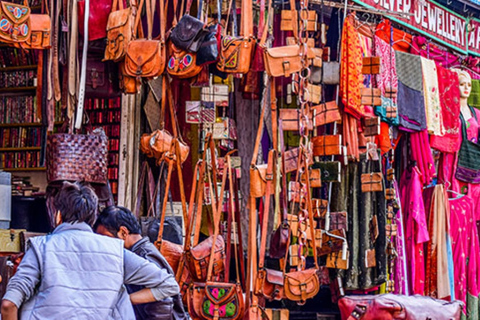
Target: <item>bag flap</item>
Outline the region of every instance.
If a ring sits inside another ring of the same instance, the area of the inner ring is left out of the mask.
[[[108,18],[108,20],[106,28],[107,34],[109,30],[123,26],[128,23],[130,16],[131,18],[131,9],[130,7],[125,9],[111,12]]]
[[[364,184],[376,184],[382,182],[383,177],[382,173],[376,172],[378,173],[366,173],[361,175],[361,183]]]
[[[292,10],[282,10],[281,13],[281,19],[284,20],[292,20],[295,15],[296,17],[296,11],[293,12],[293,14],[292,14]]]
[[[325,136],[321,136],[313,137],[311,140],[314,145],[314,147],[321,147],[326,146],[324,147],[335,146],[339,146],[341,143],[341,136],[339,135],[323,135]]]
[[[235,295],[236,291],[236,284],[229,283],[215,282],[207,282],[205,287],[205,291],[206,299],[210,300],[216,304],[224,304]]]
[[[266,271],[266,279],[268,283],[274,284],[278,285],[283,286],[284,279],[283,276],[283,272],[281,271],[270,269],[265,269]]]
[[[30,14],[30,8],[27,6],[25,6],[13,3],[5,2],[2,1],[1,4],[3,12],[10,20],[16,24],[20,24],[24,22],[29,18]]]
[[[172,31],[171,37],[179,40],[183,42],[189,42],[193,40],[198,34],[202,29],[203,31],[204,24],[203,22],[187,14],[184,14],[178,23]]]
[[[256,165],[254,170],[258,171],[260,177],[266,184],[267,178],[266,180],[267,170],[267,164],[263,164],[259,165]]]
[[[34,31],[50,31],[51,29],[51,19],[49,15],[45,14],[31,14],[30,16],[31,26],[31,30]]]
[[[272,58],[274,58],[272,59],[279,58],[300,57],[300,49],[298,45],[293,45],[289,46],[286,46],[271,48],[266,49],[266,54]]]
[[[152,59],[160,50],[161,42],[157,40],[150,40],[143,39],[131,41],[128,45],[127,52],[127,56],[132,63],[139,67],[143,66],[146,63]],[[127,66],[129,63],[127,60],[126,62]]]
[[[227,35],[222,38],[221,45],[222,46],[221,50],[224,51],[228,51],[231,45],[236,46],[241,45],[237,42],[243,42],[244,38],[242,37],[235,37]]]
[[[293,295],[298,296],[302,296],[302,291],[307,293],[311,293],[318,292],[319,288],[319,280],[317,274],[317,269],[307,269],[307,270],[291,272],[285,274],[285,286]]]
[[[191,256],[196,260],[202,260],[210,256],[211,251],[211,247],[213,240],[213,236],[211,236],[206,239],[194,247],[190,249]],[[216,253],[224,251],[225,247],[224,238],[220,235],[217,236],[217,241],[216,241],[214,253]]]

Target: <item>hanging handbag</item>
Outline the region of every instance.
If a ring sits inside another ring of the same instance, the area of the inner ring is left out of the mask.
[[[380,172],[372,172],[370,173],[366,173],[361,175],[361,188],[362,192],[374,192],[383,191],[383,174]]]
[[[42,9],[45,14],[30,14],[30,29],[31,27],[30,37],[24,42],[18,43],[19,46],[24,49],[39,49],[39,50],[51,48],[51,30],[52,24],[51,19],[49,13],[49,9],[47,5],[46,6],[46,1],[42,1]]]
[[[380,72],[380,57],[363,57],[362,70],[362,74],[379,74]]]
[[[222,37],[219,61],[218,61],[217,66],[220,71],[227,73],[237,73],[244,74],[249,71],[253,54],[255,44],[255,40],[253,36],[253,5],[251,0],[246,0],[242,1],[242,13],[241,15],[242,19],[240,37],[226,35],[228,23],[228,18],[233,14],[230,9],[233,0],[230,0],[229,11]]]
[[[88,41],[92,41],[104,38],[106,37],[106,28],[109,15],[112,10],[112,0],[97,0],[95,1],[91,1],[89,5],[89,9],[88,22],[89,26],[88,35]],[[78,0],[78,23],[79,31],[80,35],[84,36],[85,6],[85,0]]]
[[[321,104],[313,106],[311,109],[313,113],[314,117],[314,126],[319,126],[327,124],[334,122],[341,122],[341,115],[338,106],[334,100],[329,102],[321,103]]]
[[[146,0],[146,8],[148,31],[147,39],[136,39],[130,42],[127,47],[127,52],[125,58],[125,73],[129,76],[139,78],[153,78],[162,74],[165,68],[166,53],[165,42],[165,28],[164,5],[159,5],[160,19],[160,39],[152,39],[152,33],[154,13],[152,9],[152,0]],[[139,28],[137,24],[137,32]]]
[[[322,136],[312,137],[313,149],[313,156],[323,156],[338,155],[342,154],[342,142],[341,135],[326,135]]]
[[[118,84],[118,72],[114,64],[103,62],[98,57],[92,56],[94,57],[87,57],[86,78],[86,96],[90,98],[112,98],[120,95]]]
[[[419,295],[409,296],[388,294],[376,295],[346,296],[340,299],[338,303],[342,320],[373,320],[377,319],[388,320],[402,319],[409,320],[422,320],[426,319],[445,320],[459,320],[461,317],[463,305],[462,301],[456,301],[450,302]]]
[[[379,88],[371,88],[363,87],[361,90],[361,103],[362,105],[371,106],[380,106],[382,105],[381,92]]]
[[[222,29],[220,24],[221,18],[221,12],[222,0],[217,0],[217,19],[216,24],[212,24],[207,27],[208,32],[205,36],[203,41],[200,46],[197,53],[197,65],[201,65],[213,63],[218,61],[219,54],[220,50],[221,34]],[[206,11],[204,19],[200,19],[203,21],[208,21],[208,10],[209,6],[204,6],[204,2],[200,0],[199,17],[203,11]],[[202,9],[205,7],[205,10]]]
[[[25,42],[31,37],[31,22],[30,17],[31,11],[26,0],[25,0],[23,5],[2,1],[0,1],[0,25],[2,26],[0,29],[0,41],[7,43],[20,43]]]
[[[192,52],[196,53],[199,49],[205,37],[208,33],[208,31],[205,27],[205,23],[197,18],[193,17],[189,14],[190,10],[193,0],[187,0],[186,10],[185,12],[171,30],[170,39],[177,48],[185,51]]]
[[[128,94],[136,94],[140,92],[141,87],[142,83],[141,78],[135,77],[130,76],[126,74],[125,67],[125,63],[126,62],[122,61],[119,64],[119,72],[118,76],[119,80],[119,88],[123,93]]]
[[[473,142],[468,139],[466,128],[466,122],[462,114],[460,114],[461,123],[462,129],[462,141],[458,155],[458,161],[457,168],[455,173],[455,177],[460,180],[465,182],[472,183],[480,184],[480,144]],[[469,106],[471,112],[476,120],[476,114],[472,107]]]
[[[282,121],[282,130],[287,131],[299,131],[299,124],[301,116],[301,111],[300,109],[286,108],[281,108],[279,112],[279,117]],[[309,114],[308,129],[311,130],[313,129],[313,124],[311,120],[312,118],[311,114]]]
[[[141,0],[138,9],[132,4],[130,7],[124,8],[123,4],[123,0],[113,0],[112,10],[108,18],[106,29],[106,44],[104,60],[112,60],[116,62],[120,61],[126,54],[128,43],[133,39],[136,28],[140,21],[144,0]]]

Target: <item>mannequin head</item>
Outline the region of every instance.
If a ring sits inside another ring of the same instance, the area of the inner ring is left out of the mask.
[[[472,84],[472,80],[470,75],[467,71],[459,69],[452,69],[458,74],[459,80],[460,92],[460,96],[461,100],[466,100],[470,96]]]

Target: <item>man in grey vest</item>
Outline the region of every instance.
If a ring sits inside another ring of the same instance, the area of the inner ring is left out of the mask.
[[[97,216],[98,200],[93,190],[85,184],[65,182],[55,199],[56,227],[52,234],[31,239],[29,247],[16,273],[10,280],[1,307],[2,320],[19,319],[43,319],[47,320],[82,319],[135,320],[132,305],[162,300],[179,293],[179,288],[173,276],[163,269],[125,249],[123,241],[94,234],[92,228]],[[124,285],[140,285],[145,288],[129,295]]]
[[[172,269],[165,258],[161,254],[157,248],[151,243],[148,237],[142,237],[141,232],[141,228],[136,218],[129,209],[119,206],[111,206],[104,209],[98,218],[95,224],[94,229],[97,233],[124,240],[124,244],[125,248],[146,259],[163,269],[173,276],[175,275]],[[135,315],[137,320],[183,320],[188,319],[188,314],[185,312],[180,293],[163,300],[146,304],[139,304],[134,306]],[[129,293],[136,292],[144,288],[136,285],[128,285],[127,289]]]

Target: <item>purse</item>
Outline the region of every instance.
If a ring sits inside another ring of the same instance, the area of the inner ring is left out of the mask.
[[[143,134],[140,141],[140,150],[148,157],[156,158],[159,162],[163,159],[163,155],[168,152],[170,152],[172,147],[173,137],[167,130],[163,129],[164,130],[155,130],[154,132],[150,133]],[[183,142],[179,140],[181,155],[181,164],[185,161],[188,156],[190,148]]]
[[[288,108],[281,108],[279,111],[279,116],[282,121],[282,130],[287,131],[299,131],[299,123],[301,115],[301,111],[300,109]],[[311,120],[312,118],[311,114],[309,115],[308,128],[309,130],[313,130],[313,124]]]
[[[31,36],[31,18],[30,20],[31,11],[26,0],[25,0],[23,5],[2,1],[0,1],[0,23],[2,27],[0,29],[0,40],[10,44],[26,42]]]
[[[165,42],[165,27],[164,6],[160,4],[160,40],[152,39],[152,29],[154,12],[152,12],[152,4],[151,0],[146,0],[148,33],[147,39],[136,39],[130,42],[127,46],[127,52],[125,58],[125,73],[129,76],[139,78],[153,78],[162,74],[165,68],[166,53]],[[137,25],[137,33],[139,28]]]
[[[290,6],[291,6],[290,10],[281,10],[281,20],[280,29],[283,31],[296,31],[295,25],[298,29],[298,18],[301,20],[306,20],[307,23],[306,30],[307,31],[317,32],[317,15],[315,10],[300,11],[299,13],[300,17],[297,18],[297,13],[295,5],[295,1],[290,0]]]
[[[382,105],[381,92],[379,88],[371,88],[363,87],[361,90],[361,103],[362,105],[371,106],[380,106]]]
[[[106,45],[104,57],[104,60],[120,61],[126,54],[128,43],[132,40],[134,36],[133,32],[137,27],[140,21],[144,0],[141,1],[138,9],[133,6],[125,8],[123,6],[123,0],[114,0],[112,6],[112,10],[108,17],[106,29]],[[132,13],[137,12],[137,17]]]
[[[253,5],[251,0],[245,0],[241,2],[242,4],[242,20],[240,36],[239,37],[226,35],[227,27],[223,29],[219,59],[217,67],[221,72],[230,73],[236,73],[245,74],[249,71],[255,46],[255,40],[253,37],[253,21],[252,15]],[[228,20],[231,14],[230,9],[229,10],[225,27],[228,26]],[[230,0],[229,9],[231,6],[232,0]]]
[[[112,10],[112,0],[97,0],[95,1],[90,1],[89,6],[89,14],[88,21],[89,25],[88,36],[88,41],[92,41],[104,38],[106,37],[106,29],[107,23],[109,16]],[[83,36],[84,29],[85,13],[85,0],[78,0],[78,29],[79,33]]]
[[[51,27],[52,25],[48,6],[46,5],[46,1],[42,1],[42,10],[47,14],[30,14],[30,29],[31,27],[30,37],[24,42],[17,43],[21,48],[26,49],[51,49]]]
[[[283,155],[282,160],[286,161],[285,162],[284,171],[285,172],[287,173],[296,171],[298,168],[298,161],[299,153],[300,149],[298,147],[296,148],[290,149],[284,152]],[[308,161],[309,159],[308,165],[314,164],[313,163],[313,158],[309,158]],[[283,122],[282,120],[282,126],[280,127],[283,127]]]
[[[315,169],[311,168],[313,169],[309,169],[309,173],[308,173],[310,185],[310,187],[315,188],[320,188],[322,185],[321,174],[321,170],[319,169]],[[306,173],[303,173],[300,178],[301,182],[305,184],[306,183],[307,175]]]
[[[373,172],[371,173],[366,173],[361,175],[361,188],[362,192],[376,192],[383,191],[383,176],[381,172]]]
[[[47,139],[46,158],[46,169],[47,181],[50,183],[57,181],[67,180],[72,181],[85,181],[91,183],[96,183],[103,184],[107,183],[107,167],[108,139],[103,130],[104,129],[96,129],[87,134],[78,134],[60,133],[48,135]]]
[[[311,140],[313,144],[313,156],[323,156],[338,155],[342,154],[342,147],[341,143],[342,143],[341,135],[326,135],[322,136],[313,137]]]
[[[466,128],[466,122],[462,114],[460,115],[462,130],[462,141],[458,155],[458,161],[457,168],[455,173],[455,177],[460,180],[465,182],[472,183],[480,183],[480,144],[472,142],[468,138]],[[469,106],[470,109],[476,120],[476,114],[473,109],[473,108]]]
[[[339,62],[335,61],[324,61],[322,65],[323,71],[323,77],[320,82],[323,82],[324,84],[331,85],[335,85],[339,84],[340,80],[340,66]]]
[[[341,115],[338,106],[334,100],[329,102],[323,103],[314,106],[310,109],[313,111],[314,118],[314,125],[315,127],[327,124],[334,122],[341,122]]]
[[[322,162],[317,162],[313,164],[312,169],[319,169],[321,172],[321,178],[323,182],[341,182],[341,163],[338,161],[320,161]]]
[[[363,57],[362,74],[379,74],[380,72],[380,57]]]
[[[195,53],[199,50],[200,46],[208,32],[205,28],[205,24],[198,19],[189,15],[190,6],[193,0],[188,0],[187,4],[186,13],[182,16],[178,22],[172,29],[170,35],[170,39],[175,46],[180,49],[186,51]]]
[[[460,320],[463,306],[463,304],[460,300],[450,302],[419,295],[410,296],[391,294],[376,295],[346,296],[341,298],[338,303],[342,320],[373,320],[377,319],[388,320],[400,319],[411,320],[422,320],[426,319],[445,320]]]
[[[329,236],[326,232],[322,232],[322,237],[321,246],[317,248],[317,256],[322,256],[327,255],[333,252],[338,252],[342,251],[342,248],[344,240]],[[346,237],[345,230],[343,229],[336,229],[338,230],[333,230],[327,231],[331,234],[345,238]]]
[[[197,75],[202,71],[203,67],[197,64],[196,60],[197,56],[195,53],[189,52],[176,47],[173,42],[169,42],[168,47],[168,61],[166,69],[169,74],[180,79],[192,78]]]
[[[380,134],[380,117],[373,117],[369,118],[365,118],[365,122],[364,135],[367,136],[375,136]]]
[[[110,98],[121,95],[119,89],[117,85],[118,83],[118,72],[113,64],[106,63],[101,61],[95,57],[87,57],[86,76],[86,89],[85,93],[87,97],[104,98]]]

